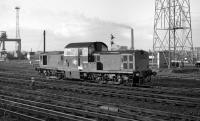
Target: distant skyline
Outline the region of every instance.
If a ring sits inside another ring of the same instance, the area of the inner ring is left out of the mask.
[[[64,46],[72,42],[100,41],[104,42],[110,46],[109,42],[110,38],[110,34],[113,34],[115,37],[114,43],[130,47],[131,39],[131,35],[130,31],[131,26],[134,30],[135,42],[135,49],[142,49],[147,50],[152,49],[153,41],[153,26],[154,18],[155,0],[1,0],[0,5],[0,31],[6,31],[9,38],[15,38],[16,12],[14,8],[19,5],[20,9],[20,33],[22,41],[22,50],[29,51],[32,49],[34,51],[43,50],[43,30],[46,30],[46,37],[47,43],[46,47],[47,51],[58,50],[63,50]],[[193,40],[194,46],[200,46],[200,27],[200,0],[190,0],[191,4],[192,29],[193,33]],[[15,43],[6,43],[6,47],[7,51],[15,49]]]

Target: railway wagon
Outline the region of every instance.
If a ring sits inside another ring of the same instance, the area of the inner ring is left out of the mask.
[[[57,76],[60,78],[77,79],[91,81],[106,83],[115,84],[137,84],[142,83],[146,80],[150,78],[152,74],[152,72],[149,68],[148,52],[141,50],[137,50],[115,51],[108,51],[108,48],[106,44],[102,42],[86,42],[82,43],[71,43],[65,46],[64,53],[45,53],[41,54],[40,59],[40,67],[36,69],[41,73],[51,76]]]

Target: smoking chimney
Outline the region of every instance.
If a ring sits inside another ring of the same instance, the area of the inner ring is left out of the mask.
[[[45,37],[46,39],[46,34],[45,29],[43,33],[44,41],[44,49],[43,47],[44,51],[45,54],[46,51],[46,47],[45,49],[46,45],[46,41]]]
[[[131,30],[131,48],[129,49],[134,50],[134,31],[132,27]]]

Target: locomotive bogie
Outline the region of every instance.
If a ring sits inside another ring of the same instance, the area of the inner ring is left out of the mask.
[[[128,72],[112,71],[114,72],[108,71],[99,71],[95,72],[80,72],[80,78],[83,80],[88,80],[94,82],[109,84],[117,84],[132,85],[134,83],[138,83],[138,84],[142,82],[142,77],[141,79],[140,74],[138,75],[139,72],[132,72],[132,73],[130,72],[126,73]]]

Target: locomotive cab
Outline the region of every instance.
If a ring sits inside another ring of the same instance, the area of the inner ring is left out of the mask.
[[[66,76],[67,78],[80,79],[80,71],[87,70],[92,70],[90,71],[96,70],[96,62],[94,61],[94,57],[93,53],[96,52],[107,51],[108,49],[107,45],[101,42],[86,42],[84,43],[71,43],[65,46],[64,53],[64,65],[66,68]]]

